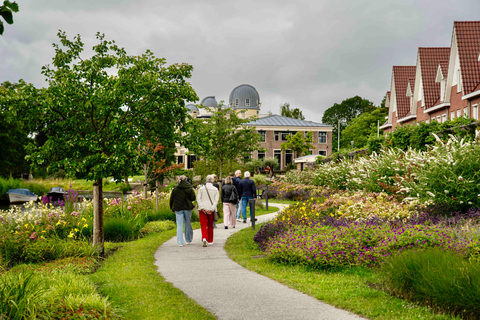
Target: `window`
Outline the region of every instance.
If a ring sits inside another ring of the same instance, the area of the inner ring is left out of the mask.
[[[474,105],[472,108],[472,118],[476,119],[474,120],[479,120],[478,113],[478,105]]]
[[[260,159],[265,159],[266,154],[265,151],[258,151],[257,155],[258,153],[257,159],[262,160]]]
[[[436,121],[440,123],[441,122],[441,118],[442,117],[438,116],[436,117]]]
[[[314,151],[310,149],[307,153],[306,155],[313,155],[313,153]]]
[[[285,153],[285,164],[286,166],[292,164],[293,164],[293,154],[292,150],[286,150]]]
[[[460,70],[459,68],[457,71],[457,93],[460,92],[461,92],[461,86],[462,88],[461,79],[462,81]]]
[[[288,132],[282,132],[281,137],[282,141],[287,141],[287,136],[291,134]]]
[[[279,170],[281,169],[281,162],[282,164],[281,160],[282,156],[281,155],[281,150],[274,150],[274,156],[278,161],[278,166],[274,169]]]
[[[430,119],[426,119],[428,120],[424,121],[428,124],[430,123]]]
[[[250,99],[247,98],[245,101],[245,105],[248,106],[250,106]]]
[[[327,151],[325,150],[319,150],[319,153],[318,154],[322,156],[327,156]]]
[[[319,141],[317,142],[322,143],[326,143],[327,141],[327,132],[320,132],[318,133],[319,137]]]
[[[192,169],[193,167],[193,161],[194,163],[197,159],[195,155],[188,155],[187,158],[187,167],[188,169]]]
[[[469,116],[468,111],[468,107],[465,107],[463,110],[463,116],[466,118],[470,117]]]
[[[177,157],[177,164],[181,164],[184,163],[184,156],[182,155],[178,156]]]
[[[246,155],[248,156],[244,156],[243,161],[244,159],[244,163],[249,162],[251,159],[252,158],[251,155]]]
[[[287,136],[296,134],[296,132],[284,131],[274,131],[274,135],[275,141],[287,141]]]
[[[274,131],[274,139],[275,141],[279,141],[280,136],[280,132],[278,131]]]
[[[457,118],[460,117],[461,117],[461,109],[457,110]]]
[[[451,113],[450,120],[454,120],[455,118],[455,111],[451,111]]]
[[[239,99],[235,99],[235,106],[239,106]]]
[[[261,130],[263,131],[258,131],[258,133],[260,136],[260,142],[265,142],[266,140],[266,131]]]
[[[447,120],[447,114],[443,114],[442,117],[442,122],[448,121]]]

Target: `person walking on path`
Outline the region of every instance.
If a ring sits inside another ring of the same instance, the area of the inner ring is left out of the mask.
[[[240,181],[240,187],[241,207],[242,215],[243,219],[243,223],[246,223],[247,216],[246,209],[250,199],[255,199],[256,197],[256,189],[254,181],[250,179],[250,173],[249,171],[245,171],[244,175],[244,179]],[[250,210],[252,209],[250,203]]]
[[[214,217],[214,213],[217,209],[217,205],[219,200],[219,192],[217,188],[213,186],[214,176],[209,174],[206,178],[206,184],[200,187],[198,191],[197,197],[197,201],[199,212],[199,217],[201,226],[202,240],[203,246],[205,247],[209,244],[213,244],[214,229],[213,222]]]
[[[214,187],[215,187],[219,190],[220,190],[220,186],[218,182],[217,181],[217,176],[216,174],[212,174],[212,175],[214,179],[213,183],[212,183]]]
[[[170,197],[170,209],[176,214],[177,232],[177,242],[180,247],[183,247],[184,243],[184,237],[183,233],[185,233],[185,240],[189,245],[192,241],[193,237],[193,230],[191,224],[191,211],[194,207],[193,202],[196,199],[194,190],[191,184],[187,182],[187,177],[183,175],[179,177],[179,182],[172,191]]]
[[[225,229],[228,229],[229,225],[233,227],[231,228],[235,228],[236,222],[235,217],[236,219],[236,205],[238,202],[239,196],[236,188],[233,184],[232,178],[229,176],[225,178],[225,183],[222,187],[221,194],[221,199],[223,204],[224,222]]]
[[[242,221],[240,218],[241,213],[241,209],[240,194],[241,196],[240,189],[240,181],[242,180],[241,177],[241,172],[240,170],[236,170],[234,180],[233,178],[233,183],[237,190],[237,192],[239,196],[239,200],[236,206],[236,221]]]

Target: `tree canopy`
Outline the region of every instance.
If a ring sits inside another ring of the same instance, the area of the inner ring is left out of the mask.
[[[225,161],[238,159],[248,156],[254,151],[259,149],[260,143],[260,137],[253,126],[244,125],[256,118],[242,118],[231,108],[210,108],[200,106],[213,115],[209,118],[197,118],[190,121],[191,125],[187,135],[184,138],[184,145],[188,148],[190,152],[204,159],[210,159],[218,161],[220,168],[220,178],[223,178],[223,165]]]
[[[313,143],[313,133],[310,131],[305,134],[299,131],[294,135],[286,135],[287,142],[281,144],[282,151],[290,149],[296,153],[297,157],[299,157],[306,153],[310,150],[313,149],[313,145],[310,143]]]
[[[281,116],[289,117],[292,118],[296,119],[305,120],[305,118],[303,115],[302,111],[299,109],[298,108],[290,109],[290,104],[288,103],[284,103],[284,104],[280,106]]]
[[[375,136],[377,133],[377,122],[378,120],[381,126],[385,120],[385,117],[388,113],[388,109],[379,107],[374,109],[370,112],[365,112],[360,115],[352,120],[350,125],[349,125],[342,131],[341,136],[341,146],[345,147],[350,146],[350,142],[354,140],[354,148],[362,148],[366,146],[370,135],[374,134]]]
[[[11,24],[13,24],[13,12],[18,12],[19,10],[18,4],[15,2],[11,2],[8,0],[4,0],[3,5],[0,6],[0,16],[4,19],[6,23]],[[5,28],[2,20],[0,18],[0,35],[4,35],[3,34]]]
[[[38,91],[31,85],[26,85],[17,91],[16,107],[29,116],[31,122],[35,122],[41,126],[47,138],[46,143],[33,149],[29,159],[35,165],[39,166],[45,163],[50,173],[62,168],[70,175],[80,176],[95,181],[94,186],[99,188],[99,201],[94,200],[98,207],[95,211],[95,215],[100,217],[100,227],[96,221],[94,227],[101,228],[101,234],[94,233],[94,244],[101,242],[103,251],[103,237],[102,178],[113,176],[118,181],[137,168],[133,164],[138,146],[154,140],[166,147],[171,146],[179,139],[180,133],[186,122],[187,112],[184,101],[196,101],[198,97],[186,79],[191,77],[192,67],[186,64],[176,64],[165,66],[166,60],[157,58],[148,50],[140,56],[130,56],[113,41],[106,41],[103,34],[97,33],[98,44],[93,47],[94,55],[89,58],[81,58],[84,45],[79,34],[70,41],[64,32],[58,32],[60,44],[54,44],[55,51],[52,66],[48,65],[42,68],[42,74],[48,79],[49,87]]]
[[[340,104],[336,103],[325,111],[322,118],[322,123],[327,124],[333,126],[332,137],[333,141],[336,141],[338,138],[338,123],[340,120],[340,131],[342,131],[347,125],[351,124],[352,119],[356,118],[362,113],[371,111],[375,108],[374,103],[370,101],[357,96],[343,100]],[[333,149],[337,149],[337,144],[333,143]]]

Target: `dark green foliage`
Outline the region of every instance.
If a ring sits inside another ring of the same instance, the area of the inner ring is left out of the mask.
[[[4,0],[3,4],[0,8],[0,15],[5,21],[5,22],[9,24],[13,24],[13,12],[18,12],[19,10],[18,4],[15,2],[11,2],[8,0]],[[4,29],[3,21],[0,18],[0,35],[3,35]]]
[[[373,153],[374,152],[378,153],[381,149],[385,141],[385,137],[382,135],[379,136],[378,139],[376,135],[371,135],[368,140],[367,143],[367,148],[369,153]]]
[[[388,289],[397,295],[429,305],[434,305],[444,310],[460,315],[465,319],[477,319],[480,312],[480,264],[464,260],[461,256],[439,250],[428,250],[420,252],[410,251],[398,256],[394,257],[382,267],[381,271],[384,276]]]
[[[104,221],[104,237],[105,241],[122,242],[132,240],[139,236],[139,230],[134,222],[126,219],[120,218],[110,218]]]
[[[44,186],[44,185],[36,183],[29,182],[22,180],[9,178],[9,179],[0,178],[0,197],[4,195],[9,189],[14,189],[21,188],[28,189],[34,193],[40,196],[49,191],[49,189]]]
[[[365,112],[360,115],[352,120],[350,124],[341,132],[341,147],[351,147],[350,142],[354,140],[354,148],[359,149],[363,148],[367,145],[369,137],[373,136],[377,137],[377,125],[383,123],[388,112],[388,109],[384,108],[374,108],[369,112]]]
[[[53,239],[38,240],[31,243],[26,246],[23,256],[23,261],[27,263],[34,263],[47,261],[51,261],[68,257],[85,257],[92,256],[95,252],[92,247],[88,242],[69,240],[63,240],[55,238],[51,238]]]
[[[296,119],[305,120],[305,117],[303,115],[302,111],[299,109],[298,108],[290,109],[290,104],[288,103],[284,103],[284,104],[280,106],[281,116],[292,118]]]

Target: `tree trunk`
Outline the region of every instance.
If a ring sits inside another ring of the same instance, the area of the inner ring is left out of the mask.
[[[103,182],[101,177],[93,185],[93,194],[94,214],[93,237],[93,244],[97,249],[102,257],[104,256],[104,247],[103,212]]]
[[[222,176],[223,172],[223,160],[220,160],[220,166],[219,175],[219,179],[218,183],[219,181],[220,191],[222,186],[223,185],[222,181],[224,180],[222,180],[223,174]]]
[[[144,185],[143,183],[144,189],[144,197],[146,200],[147,196],[147,194],[148,180],[147,182],[148,176],[148,168],[145,164],[144,167]]]
[[[158,212],[159,202],[159,191],[160,183],[157,179],[156,184],[156,212]]]
[[[124,179],[126,185],[128,186],[129,184],[128,175],[126,175]]]

